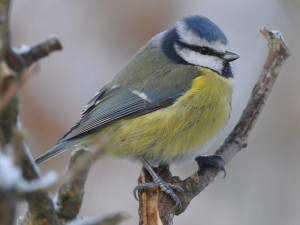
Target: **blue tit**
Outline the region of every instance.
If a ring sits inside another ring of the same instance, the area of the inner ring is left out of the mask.
[[[153,177],[155,183],[169,194],[175,201],[177,205],[180,203],[171,186],[156,175],[151,167],[158,164],[167,164],[183,160],[204,152],[209,144],[223,128],[227,121],[231,110],[231,102],[234,83],[231,62],[239,58],[237,54],[227,51],[227,38],[219,27],[207,18],[202,16],[190,16],[179,20],[175,26],[154,36],[149,42],[145,44],[111,82],[98,91],[83,110],[80,119],[58,142],[55,146],[40,156],[35,160],[38,164],[55,156],[69,149],[80,147],[97,150],[99,143],[105,136],[109,141],[103,154],[114,157],[125,158],[141,161],[145,167]]]

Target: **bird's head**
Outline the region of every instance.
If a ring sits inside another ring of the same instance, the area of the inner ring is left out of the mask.
[[[163,38],[161,44],[161,48],[165,55],[177,63],[184,64],[189,64],[208,68],[213,70],[225,77],[232,77],[230,62],[240,58],[237,54],[227,51],[227,39],[222,30],[214,23],[205,17],[201,16],[190,16],[178,21],[175,27],[163,33]]]

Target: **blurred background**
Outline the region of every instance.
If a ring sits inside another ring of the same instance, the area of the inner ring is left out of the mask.
[[[101,87],[111,80],[141,46],[155,34],[173,26],[177,20],[187,15],[200,14],[209,18],[221,27],[230,42],[230,50],[239,54],[241,58],[234,62],[236,82],[233,99],[233,109],[229,124],[210,151],[211,154],[222,142],[239,118],[247,102],[253,86],[261,71],[267,52],[266,41],[259,31],[263,26],[282,31],[292,55],[285,64],[263,111],[248,140],[248,147],[240,152],[228,165],[226,179],[222,179],[222,175],[194,199],[185,213],[174,219],[174,224],[220,224],[224,225],[245,224],[299,225],[300,221],[300,102],[299,98],[300,64],[300,0],[243,0],[239,1],[169,0],[129,0],[125,1],[97,0],[53,0],[49,1],[31,0],[15,0],[12,9],[12,34],[14,47],[19,47],[23,44],[34,45],[43,41],[53,34],[58,36],[63,44],[64,50],[41,61],[39,71],[25,85],[21,91],[21,120],[27,132],[27,141],[35,158],[53,145],[79,118],[82,108]],[[138,202],[131,196],[141,169],[139,164],[134,165],[123,160],[106,159],[95,162],[89,174],[81,214],[92,217],[100,217],[120,211],[125,211],[133,215],[123,225],[138,224]],[[70,153],[66,153],[40,166],[43,173],[51,170],[64,171]],[[173,174],[184,178],[196,170],[196,164],[193,161],[171,167]]]

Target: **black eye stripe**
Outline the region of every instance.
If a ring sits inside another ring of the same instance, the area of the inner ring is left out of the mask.
[[[184,48],[187,48],[196,52],[198,52],[204,55],[208,55],[220,57],[220,59],[223,55],[224,57],[224,53],[221,53],[214,50],[208,47],[202,47],[193,45],[189,45],[180,41],[176,41],[176,43],[180,46]]]

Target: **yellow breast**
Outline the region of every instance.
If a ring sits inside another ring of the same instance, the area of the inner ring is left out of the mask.
[[[98,135],[107,135],[115,145],[114,147],[108,150],[108,154],[117,157],[128,157],[143,158],[153,162],[169,162],[178,160],[191,154],[197,149],[204,150],[206,146],[219,132],[225,125],[231,110],[231,99],[233,83],[233,78],[225,78],[208,69],[200,68],[202,75],[196,78],[193,82],[192,88],[177,100],[173,105],[136,118],[118,121],[103,129]]]

